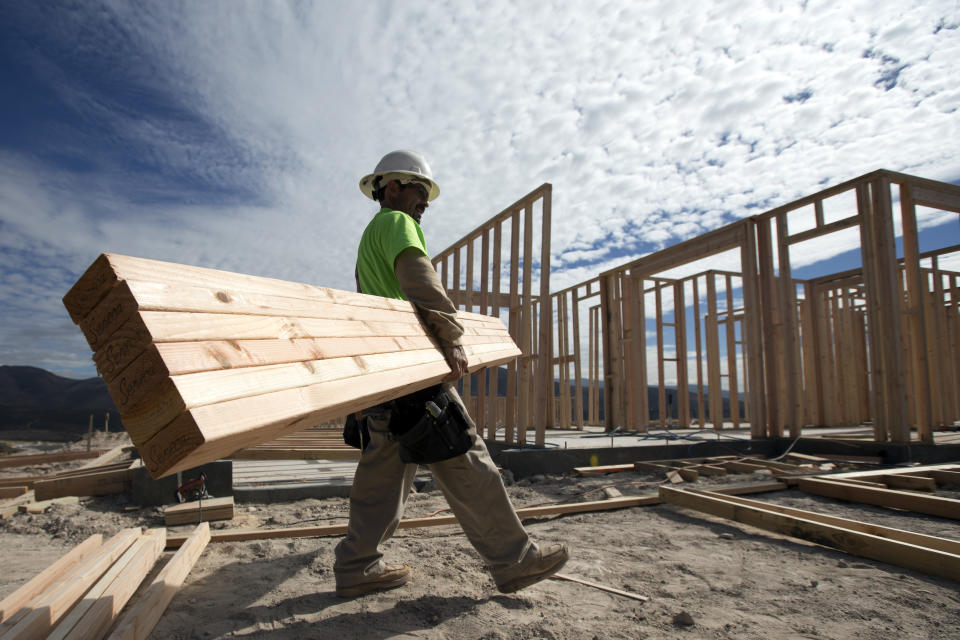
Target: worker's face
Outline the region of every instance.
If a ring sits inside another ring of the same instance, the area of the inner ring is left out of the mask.
[[[387,184],[383,205],[392,209],[403,212],[409,215],[419,223],[423,214],[428,206],[428,191],[424,184],[410,183],[403,185],[397,181],[393,181]]]

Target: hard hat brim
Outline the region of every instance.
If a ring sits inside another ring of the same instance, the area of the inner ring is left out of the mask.
[[[415,177],[419,180],[429,182],[430,186],[428,197],[428,201],[434,200],[439,194],[439,187],[435,181],[419,173],[407,171],[394,171],[385,172],[377,172],[366,175],[359,181],[359,188],[364,195],[372,200],[374,199],[373,186],[375,179],[379,176],[385,176],[393,174],[403,174]]]

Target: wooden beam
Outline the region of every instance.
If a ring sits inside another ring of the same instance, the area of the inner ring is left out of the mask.
[[[224,458],[235,460],[360,460],[361,450],[350,448],[314,448],[306,449],[284,448],[252,448],[234,452]]]
[[[22,485],[14,486],[0,487],[0,499],[5,500],[20,497],[24,495],[29,491],[29,487]]]
[[[577,513],[584,513],[660,504],[660,499],[656,494],[647,496],[627,497],[571,504],[553,505],[515,509],[517,516],[522,519],[536,518]],[[219,531],[211,535],[211,542],[223,542],[308,537],[343,536],[346,532],[347,524],[271,529],[244,529]],[[397,528],[401,529],[453,525],[457,524],[456,518],[451,515],[401,520]],[[741,495],[746,494],[763,493],[786,489],[786,484],[778,482],[724,488],[722,493]],[[167,548],[179,547],[187,538],[183,536],[167,536]]]
[[[55,504],[79,504],[79,498],[75,496],[67,496],[63,497],[55,498],[19,505],[18,509],[20,513],[37,514],[44,513],[49,507]]]
[[[7,621],[35,598],[59,580],[73,567],[96,551],[102,544],[103,538],[101,534],[94,534],[73,548],[0,602],[0,622]]]
[[[152,630],[210,540],[209,523],[202,523],[181,543],[178,551],[163,568],[131,608],[122,614],[110,636],[110,640],[146,640]]]
[[[165,547],[166,529],[153,529],[148,531],[128,549],[84,596],[83,600],[70,611],[47,638],[51,640],[82,640],[102,637],[153,566]]]
[[[856,502],[905,510],[952,519],[960,519],[960,500],[901,491],[858,486],[837,482],[822,478],[799,478],[798,488],[805,492],[846,501]]]
[[[812,518],[798,510],[781,512],[746,501],[735,501],[707,492],[698,492],[661,487],[660,495],[665,502],[693,509],[785,535],[796,537],[863,557],[954,580],[960,579],[960,555],[857,530],[858,523],[845,522],[841,519]]]
[[[25,609],[27,613],[20,619],[11,618],[10,623],[16,623],[7,628],[7,622],[0,626],[0,632],[6,632],[3,640],[22,640],[46,637],[54,627],[84,594],[140,536],[140,529],[124,529],[109,540],[95,552],[70,569],[66,575],[49,589],[37,596]]]
[[[171,526],[217,520],[233,519],[234,513],[234,496],[227,496],[183,503],[167,507],[164,511],[165,523],[168,527]]]
[[[37,454],[22,454],[0,457],[0,469],[10,468],[24,466],[32,466],[42,464],[97,458],[105,451],[103,450],[88,451],[64,452]]]
[[[122,468],[99,472],[93,472],[88,474],[59,477],[36,482],[34,488],[36,499],[42,501],[67,496],[91,496],[110,495],[130,490],[132,479],[132,472],[127,468]]]

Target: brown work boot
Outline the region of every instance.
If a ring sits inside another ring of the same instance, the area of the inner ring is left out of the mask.
[[[336,596],[343,598],[357,597],[372,592],[392,589],[406,584],[410,580],[411,567],[402,565],[387,565],[381,573],[355,585],[345,586],[336,585]]]
[[[528,566],[524,567],[518,575],[496,586],[501,593],[513,593],[545,579],[559,571],[567,561],[569,556],[565,545],[556,543],[539,550],[539,558],[529,562]]]

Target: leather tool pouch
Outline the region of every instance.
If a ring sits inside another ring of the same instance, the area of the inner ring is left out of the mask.
[[[449,397],[440,386],[435,386],[393,401],[393,408],[389,428],[399,446],[400,457],[406,463],[429,464],[446,460],[467,452],[472,447],[472,439],[468,432],[470,425],[460,405]]]
[[[358,414],[349,414],[346,419],[343,431],[343,437],[345,444],[364,451],[370,440],[366,419],[362,414],[358,419]]]

